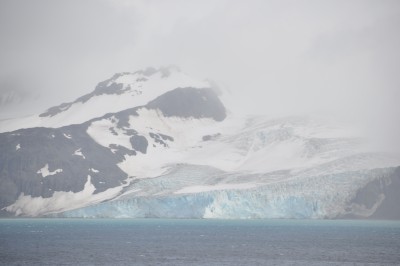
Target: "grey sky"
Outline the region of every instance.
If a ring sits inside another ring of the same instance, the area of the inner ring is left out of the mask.
[[[347,0],[325,1],[207,0],[135,1],[116,0],[110,1],[0,0],[0,81],[12,80],[28,89],[37,90],[46,95],[43,109],[63,101],[69,101],[92,90],[99,81],[106,79],[116,72],[133,71],[149,66],[176,65],[186,72],[200,78],[210,78],[232,91],[240,101],[240,107],[248,112],[272,114],[281,113],[294,114],[308,112],[326,112],[349,117],[361,123],[380,137],[398,141],[400,134],[400,74],[400,1],[351,1]]]

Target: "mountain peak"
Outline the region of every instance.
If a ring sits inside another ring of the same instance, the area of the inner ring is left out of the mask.
[[[40,117],[51,117],[61,113],[67,110],[75,104],[78,103],[85,103],[96,96],[129,94],[129,96],[137,96],[143,94],[143,89],[158,90],[162,94],[164,89],[164,92],[180,87],[179,85],[183,85],[187,86],[196,87],[195,84],[190,84],[187,79],[189,78],[186,74],[182,73],[178,67],[174,66],[167,67],[161,67],[157,69],[152,67],[149,67],[145,69],[134,72],[123,72],[114,74],[112,77],[99,83],[96,87],[94,91],[80,97],[74,101],[69,103],[64,103],[58,106],[52,107],[40,115]],[[172,86],[173,88],[163,88],[162,83],[156,88],[145,88],[153,86],[145,86],[144,83],[148,81],[166,80],[172,77],[178,83],[183,80],[183,84],[177,84]],[[209,87],[209,83],[203,82],[203,87]],[[134,106],[126,106],[128,108]]]
[[[176,72],[181,72],[180,68],[176,66],[172,65],[171,66],[167,66],[161,67],[157,69],[153,67],[149,67],[143,70],[140,70],[133,73],[136,74],[141,74],[147,77],[151,76],[157,73],[161,73],[162,75],[162,77],[168,77],[171,73]]]
[[[96,117],[102,116],[106,113],[122,111],[122,110],[138,106],[145,105],[152,100],[161,95],[177,88],[189,87],[196,88],[209,88],[212,86],[206,81],[202,81],[195,79],[184,73],[177,67],[173,66],[161,67],[157,69],[152,67],[134,72],[123,72],[114,74],[112,77],[99,83],[93,91],[76,99],[75,101],[63,104],[50,108],[39,116],[43,118],[50,118],[62,115],[69,112],[78,112],[73,109],[85,109],[85,112],[80,112],[82,119],[73,123],[80,123]]]
[[[166,67],[161,67],[157,68],[151,67],[147,67],[146,69],[140,70],[133,72],[122,72],[114,74],[111,78],[99,83],[96,89],[100,84],[105,83],[109,86],[113,83],[120,84],[125,84],[129,82],[135,82],[145,81],[149,79],[154,78],[157,76],[163,78],[168,78],[171,74],[182,73],[179,67],[175,66],[168,66]]]
[[[161,95],[179,88],[210,89],[213,87],[209,81],[203,81],[192,77],[183,72],[176,66],[155,68],[151,67],[133,72],[123,72],[114,74],[113,76],[99,83],[92,92],[84,95],[71,102],[64,103],[50,108],[44,112],[38,115],[23,118],[15,119],[0,124],[3,132],[16,130],[21,128],[42,127],[51,127],[55,128],[73,124],[80,124],[95,118],[104,116],[109,113],[116,113],[124,110],[146,105]]]

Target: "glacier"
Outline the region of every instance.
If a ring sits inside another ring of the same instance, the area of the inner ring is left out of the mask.
[[[259,181],[270,177],[256,175],[252,176],[230,175],[211,168],[188,165],[182,166],[161,177],[150,179],[142,179],[131,185],[124,194],[115,199],[91,206],[50,215],[51,217],[116,218],[196,218],[219,219],[253,219],[276,218],[311,219],[330,219],[343,217],[348,213],[362,217],[367,217],[375,211],[377,206],[373,206],[368,209],[362,205],[354,206],[351,202],[358,190],[373,180],[380,179],[388,179],[395,172],[394,168],[376,169],[368,171],[354,171],[338,174],[300,178],[295,177],[284,182],[269,182],[264,184]],[[203,183],[212,186],[219,178],[228,184],[233,180],[244,179],[249,183],[255,183],[254,188],[242,187],[205,191],[186,193],[173,193],[193,184]],[[288,173],[273,173],[277,175],[284,175]]]

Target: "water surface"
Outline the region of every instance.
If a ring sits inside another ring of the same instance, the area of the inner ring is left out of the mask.
[[[153,219],[4,219],[0,221],[0,265],[7,265],[400,265],[400,223],[391,221],[364,221],[288,220],[175,220]]]

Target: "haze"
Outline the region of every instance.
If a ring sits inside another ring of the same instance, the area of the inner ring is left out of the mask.
[[[270,115],[293,115],[309,113],[321,113],[346,118],[357,124],[375,140],[396,151],[400,151],[400,74],[400,1],[228,1],[220,0],[198,1],[66,1],[40,0],[36,1],[0,0],[0,84],[12,84],[16,88],[38,93],[43,110],[53,105],[72,100],[93,90],[97,83],[108,78],[117,72],[134,71],[150,66],[178,65],[183,71],[196,77],[214,80],[225,92],[230,91],[235,100],[235,108],[246,113],[258,113]]]

